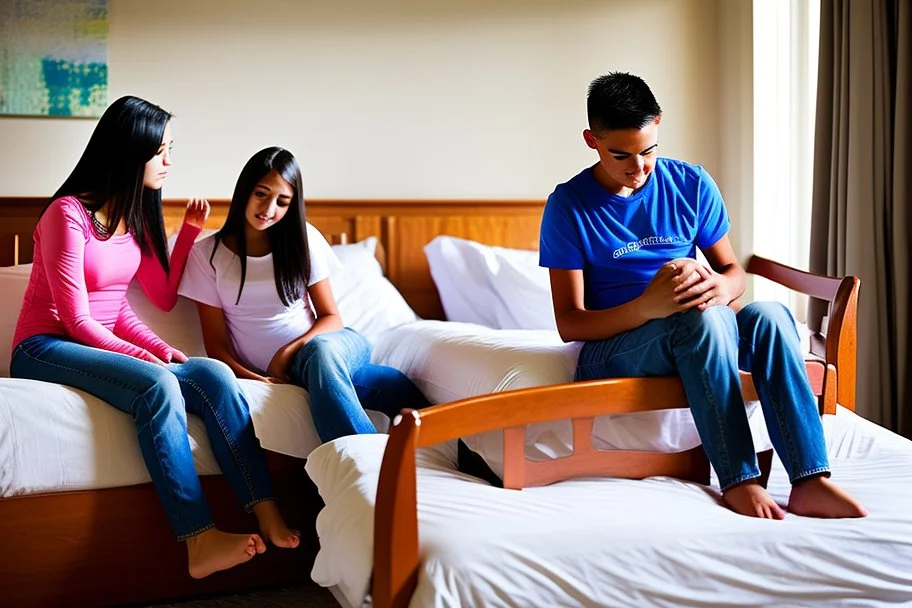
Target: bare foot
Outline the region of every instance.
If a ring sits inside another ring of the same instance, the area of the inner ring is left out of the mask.
[[[300,542],[300,532],[289,528],[282,517],[275,502],[273,501],[265,501],[256,504],[253,509],[255,514],[258,519],[261,531],[264,538],[276,546],[283,548],[296,548]]]
[[[847,518],[864,517],[868,515],[867,510],[847,493],[825,476],[815,476],[798,482],[792,486],[788,506],[789,511],[798,515],[822,518]]]
[[[224,570],[248,561],[258,553],[264,553],[266,547],[261,537],[256,534],[231,534],[214,529],[210,529],[187,539],[189,570],[191,577],[198,579],[203,578],[217,571]]]
[[[785,514],[783,510],[760,484],[758,479],[751,479],[728,489],[723,494],[723,501],[734,511],[743,515],[767,519],[783,519]]]

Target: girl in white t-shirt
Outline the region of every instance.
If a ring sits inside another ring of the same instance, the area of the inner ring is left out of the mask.
[[[197,302],[205,346],[209,356],[227,363],[238,377],[273,383],[293,383],[309,391],[311,412],[317,432],[324,442],[346,435],[377,432],[363,409],[377,410],[394,417],[401,409],[426,407],[428,401],[405,375],[393,368],[370,363],[371,346],[363,336],[343,324],[327,277],[342,266],[321,233],[306,222],[300,167],[291,152],[274,146],[258,152],[247,162],[238,179],[224,226],[215,234],[196,243],[191,252],[179,292]]]

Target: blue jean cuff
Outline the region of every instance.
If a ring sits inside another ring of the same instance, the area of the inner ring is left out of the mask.
[[[210,522],[210,523],[195,530],[188,533],[180,534],[176,537],[178,541],[184,541],[190,538],[215,527],[215,522]]]
[[[724,492],[739,484],[743,483],[752,479],[756,479],[761,477],[761,473],[759,472],[742,475],[736,478],[724,486],[721,487],[722,492]]]
[[[248,513],[252,512],[254,507],[258,504],[264,502],[269,501],[276,502],[276,497],[268,497],[258,498],[253,500],[244,505],[244,510]]]
[[[801,473],[794,476],[790,481],[793,485],[808,478],[822,475],[828,477],[832,476],[829,466],[822,466]]]

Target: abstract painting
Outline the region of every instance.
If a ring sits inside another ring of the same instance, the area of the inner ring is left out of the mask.
[[[0,0],[0,114],[22,116],[81,117],[99,117],[107,105],[107,64],[108,0]]]

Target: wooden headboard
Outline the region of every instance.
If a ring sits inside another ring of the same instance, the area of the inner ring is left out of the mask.
[[[387,276],[421,317],[431,319],[444,319],[444,313],[431,277],[422,247],[438,235],[450,235],[492,245],[523,249],[537,249],[540,223],[544,200],[309,200],[307,204],[307,219],[331,241],[337,241],[343,235],[350,243],[371,236],[377,237],[385,253]],[[0,266],[27,263],[32,260],[32,235],[38,215],[46,202],[43,198],[0,197]],[[186,199],[165,199],[163,206],[166,230],[169,234],[176,230],[183,216]],[[210,199],[212,210],[206,228],[219,228],[224,221],[228,207],[228,200]]]

